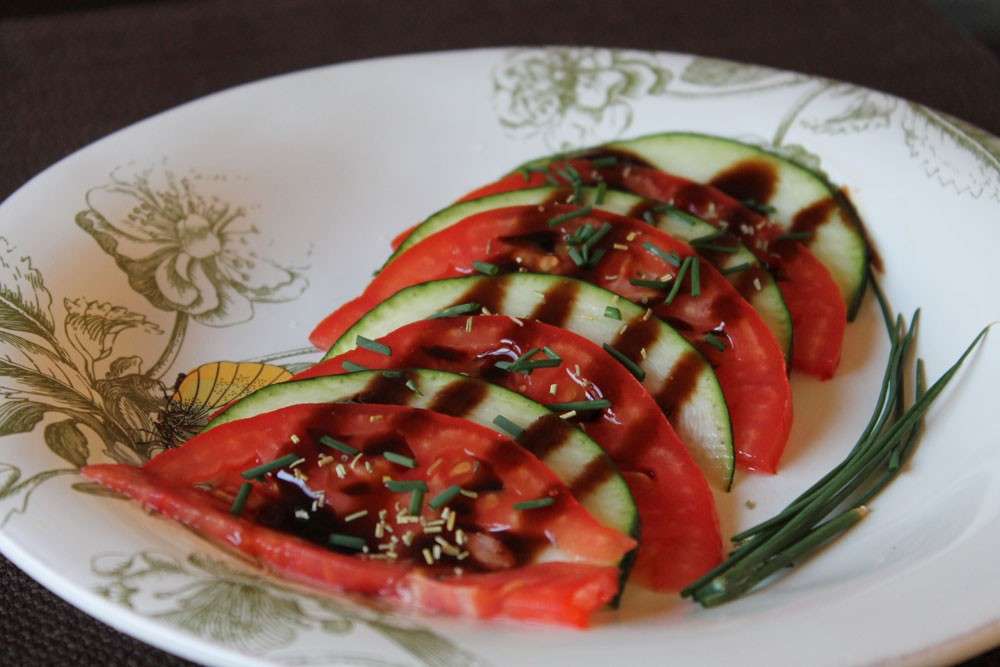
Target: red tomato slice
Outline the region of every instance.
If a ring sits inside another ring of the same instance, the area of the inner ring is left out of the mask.
[[[473,611],[459,604],[452,609],[483,618],[518,607],[518,602],[500,598],[522,585],[518,570],[542,560],[572,561],[611,571],[636,544],[631,538],[598,523],[539,459],[500,434],[461,419],[401,406],[341,404],[303,404],[223,425],[157,457],[140,470],[123,466],[90,466],[85,474],[257,559],[279,573],[295,572],[297,580],[319,581],[334,590],[412,598],[406,582],[400,580],[413,566],[434,577],[456,582],[457,600],[479,600]],[[226,512],[244,479],[240,473],[287,455],[303,461],[257,478],[240,519]],[[418,515],[406,512],[412,496],[382,483],[388,475],[396,483],[426,483],[426,493]],[[360,546],[332,551],[327,541],[333,532],[362,542],[366,555],[355,555]],[[434,595],[435,587],[418,581],[418,591],[429,591],[431,605],[444,596],[444,611],[452,610],[446,595]],[[435,498],[456,484],[469,495],[458,493],[438,505]],[[486,575],[482,587],[464,581],[465,571]],[[518,508],[517,502],[542,499],[549,504],[531,509]],[[303,562],[289,556],[288,551],[303,552]],[[579,615],[564,622],[579,624]]]
[[[573,207],[555,204],[512,207],[478,213],[423,240],[383,269],[369,285],[363,295],[330,314],[314,331],[310,339],[321,347],[330,347],[362,314],[405,287],[425,281],[473,273],[475,261],[487,262],[504,271],[526,270],[581,278],[636,302],[649,303],[655,314],[675,326],[714,366],[732,418],[737,463],[748,469],[774,473],[789,435],[792,417],[791,395],[783,353],[764,321],[723,276],[707,262],[698,261],[696,283],[694,265],[682,281],[682,287],[670,303],[665,300],[672,282],[661,282],[662,289],[634,285],[632,280],[656,280],[677,274],[682,259],[696,256],[692,247],[642,222],[601,211],[571,218],[553,227],[548,221],[579,210]],[[584,229],[596,229],[607,223],[607,232],[588,252],[605,254],[591,266],[581,267],[571,255],[569,239]],[[638,358],[648,341],[646,328],[633,326],[618,347],[629,358]],[[674,408],[664,405],[669,419]],[[678,397],[687,393],[679,388]]]
[[[179,522],[216,543],[250,556],[269,571],[295,582],[330,593],[351,593],[385,597],[399,606],[428,612],[485,619],[499,618],[558,624],[586,628],[593,613],[610,602],[618,592],[618,568],[565,562],[544,562],[507,571],[436,578],[409,564],[367,560],[338,553],[293,536],[232,516],[219,500],[207,492],[172,482],[143,469],[116,464],[86,466],[83,475]]]
[[[773,270],[792,317],[794,333],[792,355],[795,368],[824,379],[832,378],[839,363],[847,318],[846,304],[830,273],[803,244],[793,241],[775,242],[785,231],[715,187],[704,185],[649,167],[622,162],[614,166],[596,169],[588,159],[575,159],[569,161],[552,163],[548,173],[512,174],[467,194],[461,201],[527,188],[544,186],[553,178],[564,184],[568,183],[559,171],[569,165],[575,169],[584,183],[607,182],[610,186],[622,188],[648,198],[668,202],[703,219],[742,241],[758,258]]]
[[[418,225],[412,225],[396,235],[390,242],[390,248],[394,251],[406,240]]]
[[[587,414],[574,420],[606,450],[625,475],[636,498],[640,514],[642,537],[631,579],[656,590],[677,591],[722,561],[722,542],[712,494],[705,479],[657,405],[639,381],[592,342],[569,331],[535,321],[524,321],[521,325],[505,316],[476,316],[467,329],[468,318],[425,320],[406,325],[379,340],[393,351],[391,356],[360,348],[321,363],[299,374],[298,378],[343,373],[342,363],[347,360],[370,368],[417,367],[440,369],[483,378],[546,404],[561,403],[607,398],[613,406],[608,412]],[[538,368],[528,375],[501,371],[493,365],[496,360],[511,361],[528,350],[547,346],[564,360],[558,368]]]

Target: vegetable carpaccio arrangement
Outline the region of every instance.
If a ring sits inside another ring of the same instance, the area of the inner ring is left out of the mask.
[[[310,335],[325,358],[292,378],[276,371],[215,411],[190,437],[141,466],[91,465],[83,474],[313,590],[371,596],[401,608],[484,619],[507,619],[586,627],[597,610],[616,605],[626,581],[657,592],[684,595],[707,607],[734,600],[842,533],[867,514],[867,503],[900,471],[913,447],[923,415],[976,343],[929,388],[920,361],[908,371],[917,320],[894,317],[872,274],[873,255],[854,207],[823,175],[755,146],[705,134],[664,133],[535,160],[463,197],[397,236],[394,252],[360,296],[335,308]],[[776,516],[733,537],[736,547],[726,555],[712,492],[728,490],[736,473],[777,474],[794,415],[789,371],[830,379],[836,372],[847,325],[857,311],[869,283],[878,299],[892,347],[870,422],[843,461]]]

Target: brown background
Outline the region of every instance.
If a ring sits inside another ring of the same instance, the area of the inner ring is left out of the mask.
[[[291,70],[373,56],[444,49],[510,45],[581,44],[693,52],[799,70],[868,85],[935,106],[1000,135],[1000,64],[991,52],[924,3],[899,0],[840,2],[828,0],[746,1],[698,0],[643,0],[588,2],[489,0],[454,2],[392,0],[344,1],[301,0],[170,2],[0,0],[0,200],[54,161],[123,126],[180,103],[232,85]],[[120,634],[59,601],[0,556],[0,663],[5,664],[156,665],[187,664]],[[1000,654],[993,653],[969,664],[1000,665]]]

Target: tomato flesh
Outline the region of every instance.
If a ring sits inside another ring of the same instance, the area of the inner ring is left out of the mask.
[[[618,562],[636,545],[633,539],[599,524],[539,460],[500,434],[461,419],[401,406],[341,404],[302,404],[220,426],[154,458],[141,469],[120,465],[87,466],[83,474],[181,522],[209,538],[243,552],[279,574],[332,591],[378,595],[427,610],[485,618],[501,617],[579,625],[617,593]],[[248,469],[289,454],[304,461],[257,478],[240,517],[228,510]],[[406,513],[410,495],[395,492],[382,482],[386,474],[398,482],[423,481],[428,488],[419,515]],[[443,507],[432,508],[430,500],[456,483],[470,495],[457,494],[444,504],[455,519],[439,523]],[[328,546],[331,533],[363,541],[366,548]],[[360,452],[358,459],[321,443],[323,435]],[[549,505],[529,510],[515,508],[517,502],[550,497]],[[536,612],[525,609],[524,594],[534,586],[538,597]],[[553,580],[547,587],[537,583],[547,575]],[[561,559],[539,566],[540,560]]]
[[[690,268],[674,298],[667,304],[667,296],[681,261],[696,254],[690,246],[638,220],[600,211],[574,217],[552,227],[548,221],[580,210],[563,204],[551,203],[541,206],[510,207],[477,213],[415,244],[376,276],[361,297],[350,301],[322,321],[310,338],[319,347],[330,347],[363,313],[410,284],[473,273],[476,262],[486,262],[503,271],[522,270],[578,277],[631,300],[649,305],[655,315],[674,325],[714,366],[732,418],[737,463],[746,469],[774,473],[790,432],[792,416],[791,394],[783,352],[762,318],[715,268],[699,259],[697,282]],[[591,266],[581,267],[570,253],[572,237],[584,228],[595,229],[607,224],[610,229],[589,252],[605,254]],[[643,351],[642,326],[631,326],[635,341],[620,346],[621,352],[637,360]],[[664,407],[669,418],[686,396],[681,391]],[[668,276],[673,277],[656,288],[634,284],[634,280],[661,281]]]
[[[835,374],[840,358],[847,318],[846,304],[829,271],[801,242],[780,239],[784,230],[715,187],[704,185],[646,166],[621,163],[614,166],[597,168],[586,158],[552,163],[548,173],[512,174],[467,194],[461,201],[528,188],[546,186],[552,179],[567,185],[564,168],[571,165],[584,183],[591,184],[601,181],[652,199],[668,202],[724,230],[732,237],[741,240],[756,257],[772,270],[792,317],[794,330],[792,360],[794,368],[827,380]]]
[[[505,316],[477,316],[420,321],[404,326],[378,340],[393,352],[388,356],[360,347],[301,372],[298,378],[342,373],[345,360],[373,369],[417,367],[440,369],[486,379],[548,405],[605,398],[613,405],[609,411],[579,415],[573,420],[606,450],[628,481],[639,508],[642,537],[631,580],[660,591],[677,591],[722,561],[722,542],[712,494],[701,472],[647,390],[628,371],[590,341],[574,333],[530,319],[520,324]],[[511,361],[530,349],[548,347],[563,359],[559,367],[537,368],[529,374],[505,372],[495,366],[497,360]]]

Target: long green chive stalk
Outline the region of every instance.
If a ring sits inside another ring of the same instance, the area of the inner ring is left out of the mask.
[[[908,325],[902,317],[893,318],[887,299],[872,276],[871,280],[890,341],[889,356],[874,410],[859,438],[845,459],[773,517],[734,536],[736,547],[724,562],[690,585],[681,593],[708,608],[733,600],[748,592],[781,569],[800,561],[848,530],[868,513],[867,504],[898,475],[917,442],[925,414],[990,328],[983,329],[948,370],[928,388],[922,359],[915,362],[913,403],[906,405],[905,384],[910,355],[914,345],[920,311],[915,312]]]

